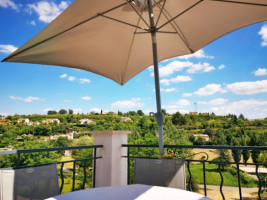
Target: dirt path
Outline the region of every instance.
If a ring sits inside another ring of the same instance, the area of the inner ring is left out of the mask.
[[[238,187],[223,186],[222,189],[224,191],[239,191]],[[253,188],[246,188],[242,187],[242,191],[250,193],[254,192],[258,192],[258,188],[257,187]],[[212,190],[220,190],[220,186],[208,185],[207,184],[207,189]],[[199,185],[199,188],[204,189],[204,185]]]
[[[240,200],[239,196],[239,192],[238,187],[232,187],[224,186],[223,189],[223,193],[225,197],[226,200]],[[258,193],[258,188],[242,188],[242,200],[258,200],[257,191]],[[207,196],[215,200],[222,200],[222,197],[220,192],[220,188],[219,186],[207,185]],[[199,185],[200,190],[197,192],[204,195],[204,185]],[[262,199],[265,199],[266,197],[266,193],[262,195]]]

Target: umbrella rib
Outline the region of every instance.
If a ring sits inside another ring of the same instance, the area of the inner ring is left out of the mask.
[[[247,5],[260,6],[267,6],[267,4],[261,4],[257,3],[245,2],[234,1],[228,0],[208,0],[210,1],[214,1],[221,2],[230,3],[243,4]]]
[[[177,18],[184,14],[185,13],[190,10],[194,7],[198,5],[200,3],[204,1],[205,0],[199,0],[199,1],[192,5],[191,6],[180,13],[165,23],[163,24],[158,28],[156,29],[159,30],[160,29],[169,23],[173,21]]]
[[[120,23],[134,27],[139,29],[149,31],[148,29],[143,28],[139,26],[134,25],[127,22],[116,19],[102,14],[100,14],[102,17],[115,21]]]
[[[9,56],[1,61],[2,62],[4,62],[13,57],[28,50],[37,46],[54,38],[75,28],[81,25],[98,17],[106,13],[110,12],[123,6],[127,4],[127,2],[120,4],[116,6],[101,13],[99,13],[79,23],[59,33],[39,42],[28,47],[21,51]]]
[[[133,44],[136,34],[133,34],[133,36],[130,47],[129,52],[127,58],[126,66],[125,69],[121,78],[121,84],[123,84],[125,75],[127,70],[128,65],[130,56],[132,49]],[[137,24],[137,26],[140,22],[141,17],[139,17]],[[135,31],[136,33],[136,29],[137,29],[136,27]],[[141,14],[142,16],[142,11]]]
[[[132,4],[132,3],[127,0],[126,0],[127,2],[133,9],[136,13],[149,28],[150,28],[150,26],[146,21],[140,14]]]
[[[175,22],[174,20],[172,23],[170,23],[173,28],[176,32],[159,31],[156,32],[161,33],[174,33],[178,34],[184,43],[187,47],[193,54],[194,51],[188,46],[190,46],[186,38],[182,32],[179,27]],[[164,9],[163,8],[164,12],[162,12],[164,16],[165,16],[167,20],[169,20],[168,15],[171,19],[172,18],[170,14]],[[160,10],[160,6],[157,4],[156,4],[159,8]],[[173,22],[174,24],[174,25],[172,24]],[[176,27],[174,26],[175,24],[176,26]],[[177,27],[178,31],[176,29]]]
[[[165,4],[167,0],[164,0],[164,2],[161,9],[158,17],[156,23],[155,27],[157,27],[159,20],[161,16],[163,10],[165,6]],[[156,3],[155,0],[154,1],[157,5],[157,1]]]

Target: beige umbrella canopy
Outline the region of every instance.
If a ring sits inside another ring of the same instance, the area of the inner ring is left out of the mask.
[[[267,0],[75,0],[64,12],[32,39],[5,59],[3,61],[12,62],[32,63],[63,66],[82,69],[107,77],[122,85],[139,73],[154,63],[155,78],[157,99],[157,119],[159,126],[160,146],[163,147],[162,131],[163,119],[162,111],[161,113],[158,73],[158,61],[177,56],[193,53],[211,42],[224,35],[235,30],[248,25],[267,20]],[[159,153],[163,154],[163,149],[161,148]]]

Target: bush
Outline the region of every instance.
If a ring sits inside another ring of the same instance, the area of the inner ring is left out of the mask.
[[[199,186],[194,177],[193,175],[191,178],[191,183],[189,186],[189,176],[187,176],[186,179],[186,187],[188,191],[192,191],[189,189],[192,189],[193,192],[197,192],[199,190]],[[191,185],[191,188],[190,187]]]

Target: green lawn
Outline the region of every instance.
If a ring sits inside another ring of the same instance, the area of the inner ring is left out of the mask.
[[[214,164],[207,164],[205,165],[206,171],[206,181],[207,185],[220,185],[221,183],[221,178],[219,173],[218,166]],[[229,186],[238,187],[238,182],[237,175],[232,175],[230,172],[231,167],[229,167],[225,169],[227,170],[222,171],[224,181],[223,186]],[[191,164],[190,167],[192,175],[197,180],[195,181],[199,184],[203,184],[204,183],[203,178],[203,168],[202,164]],[[241,172],[242,179],[241,184],[242,187],[257,187],[257,181],[252,178]],[[189,174],[187,170],[185,175],[189,177]],[[231,170],[235,171],[235,168]]]

